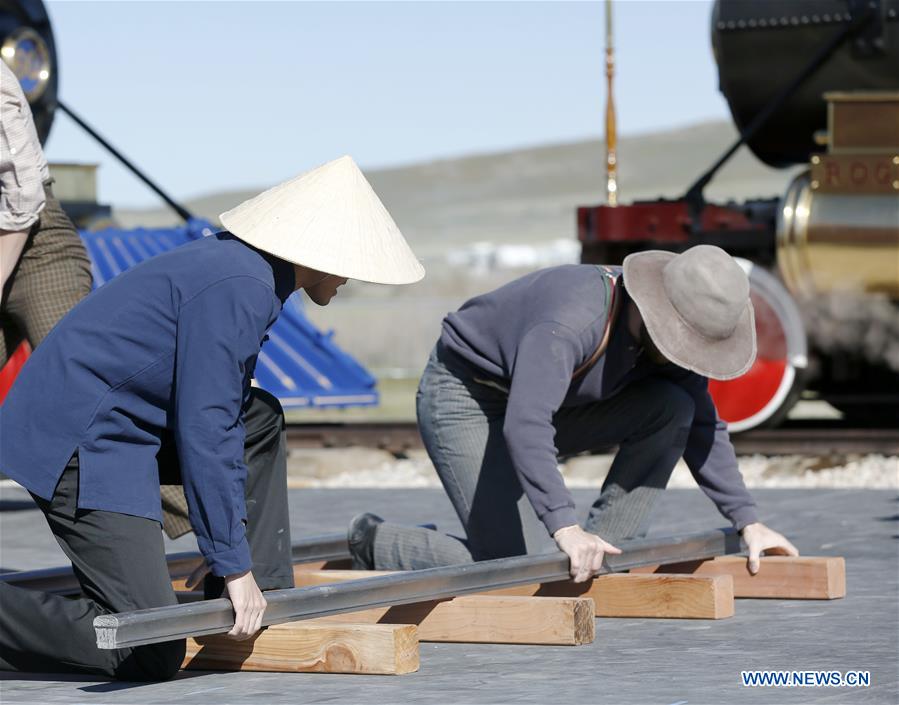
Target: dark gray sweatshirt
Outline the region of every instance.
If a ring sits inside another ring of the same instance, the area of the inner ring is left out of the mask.
[[[625,386],[651,375],[660,375],[682,386],[694,400],[696,413],[683,457],[700,487],[737,529],[757,520],[755,504],[745,487],[725,425],[718,417],[705,378],[671,364],[657,365],[648,360],[626,328],[628,298],[620,275],[614,285],[610,276],[594,265],[566,265],[533,272],[494,291],[471,299],[444,319],[441,338],[446,347],[509,391],[503,431],[513,463],[525,492],[550,533],[576,523],[575,504],[558,471],[553,416],[560,408],[593,403],[608,398]],[[619,315],[613,325],[605,354],[584,374],[572,382],[572,374],[593,355],[603,337],[613,288],[621,298]],[[621,268],[607,268],[619,276]]]

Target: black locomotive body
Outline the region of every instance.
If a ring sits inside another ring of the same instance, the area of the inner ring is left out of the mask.
[[[780,421],[804,389],[815,393],[854,418],[899,424],[899,91],[899,0],[716,0],[711,21],[712,43],[719,73],[719,83],[742,139],[677,199],[621,205],[589,206],[577,210],[583,262],[620,262],[628,253],[651,248],[677,250],[701,243],[717,244],[742,260],[750,276],[758,322],[759,362],[744,379],[711,386],[720,410],[734,432]],[[762,161],[775,167],[808,166],[781,196],[741,203],[711,204],[703,198],[703,188],[721,165],[743,143]]]

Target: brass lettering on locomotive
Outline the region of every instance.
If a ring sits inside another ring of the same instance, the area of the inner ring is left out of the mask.
[[[836,155],[815,155],[811,161],[811,188],[815,191],[823,193],[857,193],[882,194],[899,192],[899,155],[844,154]]]

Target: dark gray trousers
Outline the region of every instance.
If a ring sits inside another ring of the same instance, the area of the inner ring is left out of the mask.
[[[426,529],[383,523],[376,530],[374,545],[375,568],[409,570],[557,550],[552,540],[524,493],[505,444],[503,428],[507,398],[503,391],[474,381],[474,373],[439,343],[432,353],[420,383],[417,402],[419,427],[426,449],[467,534],[463,539]],[[584,528],[613,542],[639,536],[646,532],[651,508],[684,451],[695,408],[689,394],[672,382],[655,377],[630,385],[606,401],[560,410],[554,419],[557,449],[562,456],[616,445],[620,447]]]
[[[96,615],[176,604],[167,567],[161,525],[154,520],[106,511],[77,509],[78,477],[77,457],[66,468],[50,501],[34,497],[60,546],[70,560],[82,588],[82,596],[74,599],[0,584],[0,670],[95,673],[123,680],[148,681],[169,679],[179,670],[185,654],[185,640],[114,650],[98,650],[92,622]],[[275,397],[254,388],[245,413],[247,480],[247,534],[253,560],[253,574],[261,590],[293,587],[282,411]],[[180,478],[176,457],[163,447],[159,457],[161,477]],[[214,578],[206,583],[207,595],[220,596],[224,580]]]

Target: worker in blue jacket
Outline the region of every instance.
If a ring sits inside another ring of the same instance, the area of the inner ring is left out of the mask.
[[[27,362],[0,411],[0,470],[29,490],[71,562],[83,594],[74,600],[0,584],[0,670],[93,672],[131,681],[168,679],[181,667],[185,640],[114,650],[98,650],[92,624],[96,615],[175,604],[161,534],[160,483],[182,482],[189,507],[189,519],[214,584],[218,581],[235,608],[234,638],[248,638],[259,629],[266,603],[261,590],[293,587],[281,411],[276,399],[250,386],[261,345],[289,295],[302,288],[314,303],[326,305],[348,278],[393,285],[418,281],[425,272],[352,158],[344,157],[276,187],[219,216],[227,231],[190,243],[132,268],[85,298],[52,331]]]

